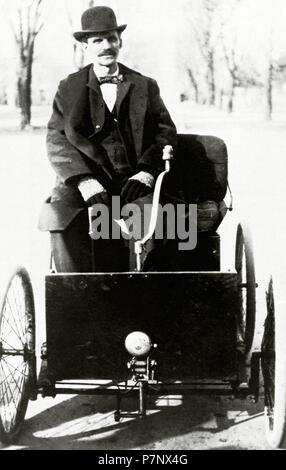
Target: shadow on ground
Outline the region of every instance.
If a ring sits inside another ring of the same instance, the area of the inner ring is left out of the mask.
[[[18,440],[17,445],[23,448],[36,450],[45,449],[96,450],[143,449],[216,449],[220,450],[241,449],[247,449],[246,436],[238,443],[229,438],[223,431],[250,422],[263,414],[262,403],[252,404],[248,402],[217,397],[186,397],[182,402],[180,397],[165,398],[156,403],[153,398],[149,399],[148,404],[149,414],[145,419],[123,419],[118,423],[114,422],[115,397],[84,397],[76,396],[41,412],[26,421],[22,434]],[[124,400],[123,405],[124,410],[135,411],[137,403],[133,398]],[[217,435],[217,439],[212,438]]]

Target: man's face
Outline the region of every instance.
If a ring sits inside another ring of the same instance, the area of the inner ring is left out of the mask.
[[[121,39],[117,31],[113,31],[106,33],[97,33],[96,36],[90,37],[87,40],[86,45],[86,49],[89,59],[94,63],[96,63],[102,66],[110,66],[117,62],[117,60],[121,46]]]

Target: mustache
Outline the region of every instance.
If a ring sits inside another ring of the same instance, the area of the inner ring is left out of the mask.
[[[99,57],[107,55],[111,55],[113,56],[115,55],[114,51],[110,50],[107,50],[105,51],[100,54],[99,53]]]

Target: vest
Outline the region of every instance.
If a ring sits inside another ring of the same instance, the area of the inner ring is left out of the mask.
[[[132,168],[132,156],[134,153],[132,149],[129,149],[130,145],[130,138],[124,138],[124,142],[119,126],[118,118],[115,104],[112,113],[104,102],[105,110],[105,119],[103,127],[99,133],[97,133],[96,138],[90,138],[105,157],[105,166],[112,177],[113,182],[117,186],[121,187],[134,172]],[[128,127],[127,132],[128,134],[129,128],[123,121],[124,126],[121,126],[125,129]]]

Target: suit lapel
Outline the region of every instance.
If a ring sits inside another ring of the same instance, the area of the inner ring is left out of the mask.
[[[68,140],[77,148],[92,159],[94,156],[93,146],[86,136],[85,126],[90,123],[89,112],[89,98],[88,89],[86,86],[88,79],[89,68],[84,68],[78,76],[74,76],[70,81],[68,89],[67,106],[67,111],[68,116],[66,120],[66,127],[65,129]]]
[[[116,107],[117,113],[119,116],[120,109],[123,101],[129,92],[132,85],[130,81],[125,81],[123,82],[118,84],[117,88],[117,92]]]
[[[105,117],[105,109],[103,97],[101,91],[99,82],[91,66],[89,73],[89,79],[87,85],[89,89],[89,104],[91,120],[93,124],[94,129],[92,135],[93,136],[97,134],[102,128],[104,123]]]
[[[89,139],[93,133],[97,133],[102,127],[104,120],[104,109],[103,100],[99,84],[94,74],[91,73],[91,65],[82,70],[80,75],[70,84],[68,100],[68,111],[69,117],[66,126],[66,133],[71,143],[90,158],[98,160],[98,155],[95,155],[95,147]],[[91,127],[91,119],[93,124]]]
[[[147,91],[148,93],[146,82],[141,75],[134,72],[123,65],[119,63],[119,71],[124,75],[124,81],[118,85],[118,93],[116,107],[119,115],[121,105],[128,93],[130,93],[129,110],[129,115],[134,144],[137,156],[140,157],[142,148],[143,138],[144,123],[147,106]]]
[[[98,155],[95,155],[95,150],[94,146],[87,136],[86,127],[88,122],[90,122],[90,112],[94,128],[94,136],[101,130],[104,123],[105,115],[105,107],[99,83],[94,74],[91,65],[80,71],[80,75],[75,77],[69,88],[68,104],[67,108],[69,116],[66,126],[66,133],[71,143],[90,158],[98,160]],[[147,102],[148,92],[146,79],[119,63],[120,71],[124,76],[124,81],[118,85],[118,89],[116,105],[117,111],[119,115],[123,102],[128,95],[130,96],[129,107],[129,115],[134,144],[137,156],[140,157],[142,148],[143,138],[144,123],[147,106]]]

